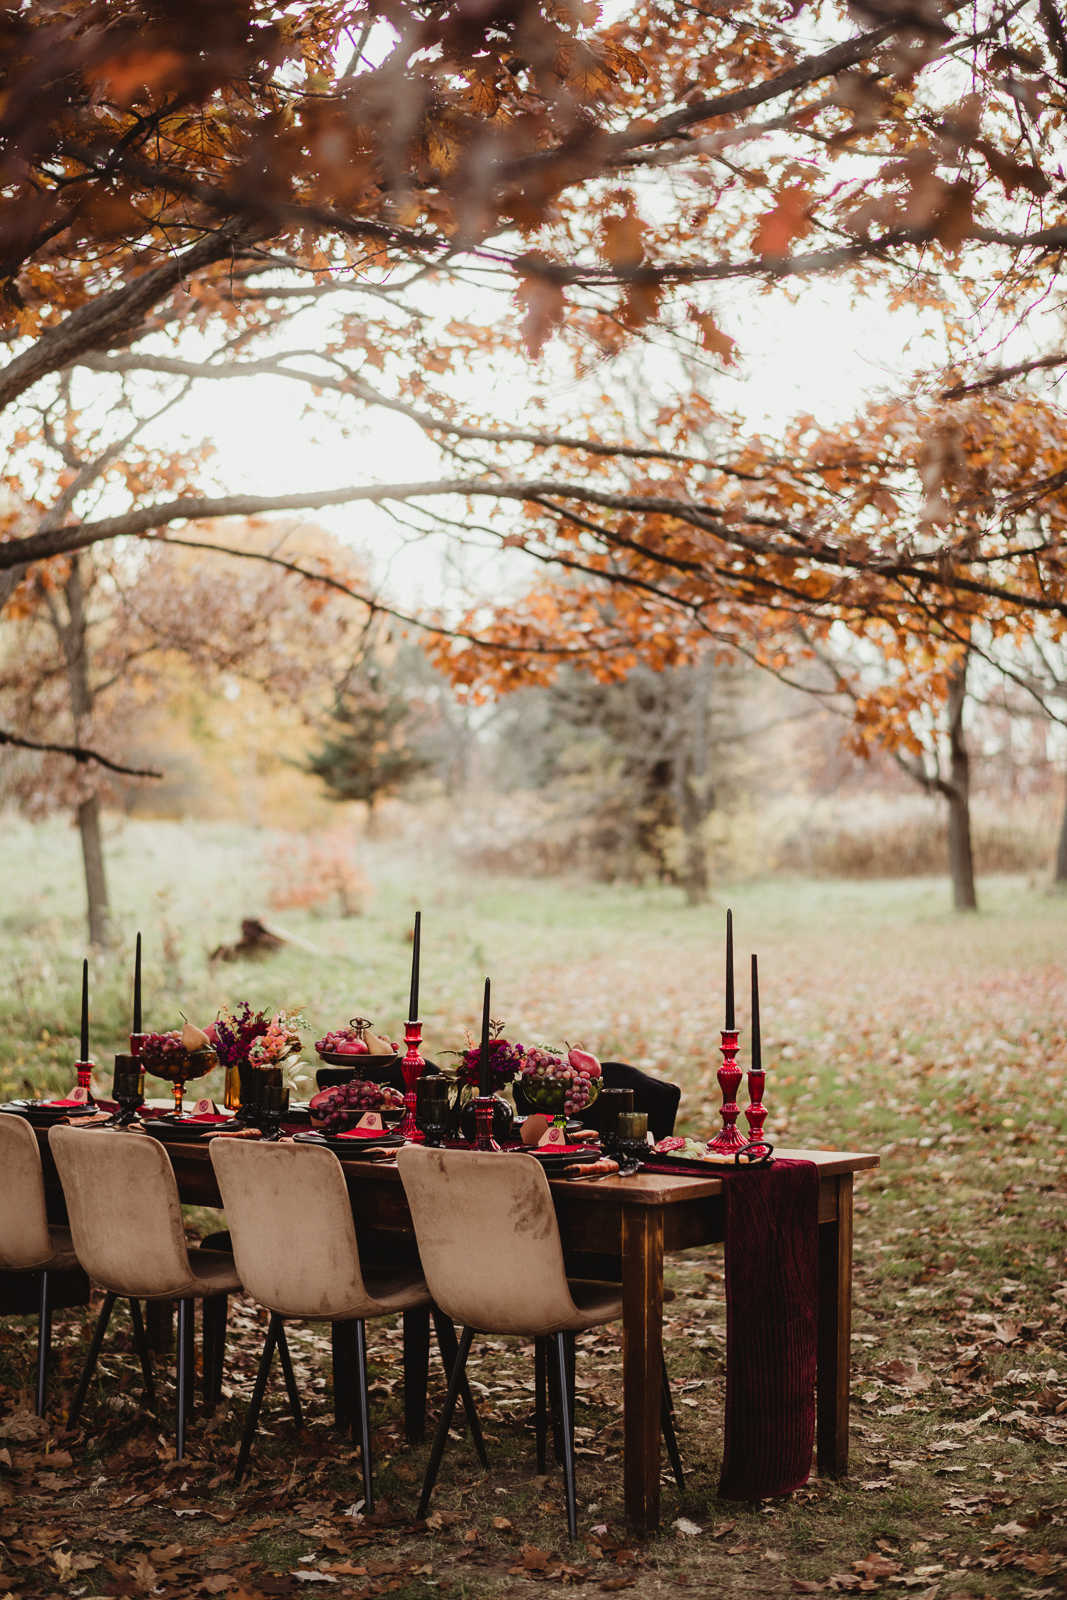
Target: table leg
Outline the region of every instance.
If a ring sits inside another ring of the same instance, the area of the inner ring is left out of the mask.
[[[640,1537],[656,1530],[660,1519],[660,1432],[664,1229],[662,1209],[651,1206],[624,1208],[622,1223],[623,1309],[624,1335],[624,1501],[627,1520]]]
[[[405,1428],[407,1443],[414,1446],[422,1442],[425,1428],[430,1337],[430,1309],[428,1305],[403,1312]]]
[[[145,1321],[149,1345],[154,1354],[167,1354],[173,1348],[175,1302],[164,1300],[148,1300],[145,1307]]]
[[[838,1189],[837,1220],[819,1225],[818,1343],[817,1348],[817,1466],[820,1474],[843,1476],[848,1471],[850,1388],[853,1227],[853,1175],[845,1174],[836,1178]]]

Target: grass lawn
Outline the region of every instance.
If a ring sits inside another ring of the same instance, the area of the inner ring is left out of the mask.
[[[670,1258],[666,1337],[689,1479],[683,1495],[665,1478],[663,1533],[635,1546],[622,1523],[618,1337],[590,1335],[579,1355],[580,1542],[567,1541],[559,1473],[534,1477],[530,1348],[513,1339],[476,1343],[474,1361],[493,1465],[485,1475],[464,1439],[451,1443],[427,1531],[410,1527],[427,1448],[402,1443],[399,1329],[373,1328],[376,1467],[386,1510],[373,1525],[348,1514],[360,1497],[358,1461],[330,1427],[328,1342],[322,1328],[293,1329],[294,1358],[310,1400],[310,1426],[296,1439],[276,1383],[248,1477],[235,1495],[226,1476],[258,1354],[263,1319],[246,1303],[232,1314],[227,1406],[194,1426],[190,1459],[173,1463],[168,1387],[159,1424],[139,1409],[140,1379],[121,1318],[93,1401],[75,1434],[63,1431],[61,1393],[70,1396],[90,1326],[83,1307],[57,1317],[56,1414],[42,1434],[25,1414],[32,1369],[28,1321],[0,1326],[0,1594],[287,1594],[319,1586],[335,1594],[547,1595],[571,1587],[722,1594],[913,1591],[919,1597],[1064,1594],[1067,1569],[1067,1122],[1062,1111],[1067,1060],[1067,902],[1012,878],[983,882],[979,916],[954,916],[946,882],[847,883],[782,879],[729,886],[706,908],[686,909],[676,891],[478,878],[389,842],[367,846],[365,868],[378,890],[365,917],[346,920],[277,913],[272,918],[322,950],[211,968],[206,952],[235,937],[241,916],[264,913],[264,835],[238,828],[139,823],[118,827],[109,847],[119,947],[93,964],[93,1051],[106,1089],[108,1060],[127,1028],[133,931],[145,933],[148,1025],[208,1020],[222,1001],[304,1005],[317,1030],[362,1012],[395,1036],[406,996],[411,911],[424,909],[423,1006],[429,1054],[457,1047],[475,1021],[485,972],[511,1037],[572,1043],[664,1073],[682,1084],[685,1128],[707,1134],[714,1126],[714,1048],[721,1023],[724,908],[735,908],[741,1029],[747,1028],[747,954],[759,950],[772,1139],[880,1151],[882,1170],[858,1181],[851,1477],[845,1482],[815,1482],[786,1501],[749,1507],[717,1499],[725,1320],[719,1251]],[[0,918],[0,1088],[4,1096],[70,1084],[83,930],[76,834],[9,823],[0,843],[5,898]]]

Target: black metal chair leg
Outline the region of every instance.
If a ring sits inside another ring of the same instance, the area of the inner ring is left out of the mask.
[[[291,1411],[296,1428],[301,1431],[304,1427],[301,1403],[293,1369],[283,1322],[279,1319],[277,1338],[278,1349]]]
[[[403,1312],[404,1400],[406,1441],[411,1446],[421,1443],[424,1435],[428,1376],[430,1334],[430,1309],[428,1305]]]
[[[156,1411],[156,1397],[148,1343],[139,1302],[132,1298],[129,1303],[135,1346],[141,1367],[144,1384],[146,1405],[149,1410]]]
[[[362,1467],[364,1486],[364,1513],[369,1516],[374,1510],[370,1429],[370,1405],[368,1389],[366,1342],[366,1327],[364,1319],[357,1319],[356,1324],[357,1384],[359,1419],[359,1440],[362,1458]]]
[[[451,1319],[435,1307],[432,1315],[441,1358],[447,1378],[451,1379],[458,1348],[455,1331]],[[489,1463],[479,1418],[465,1373],[462,1371],[459,1391],[468,1425],[477,1454],[482,1465],[488,1467]]]
[[[679,1489],[684,1490],[685,1481],[673,1418],[673,1408],[666,1362],[662,1359],[661,1366],[661,1429],[675,1480]]]
[[[50,1278],[48,1271],[44,1269],[42,1276],[39,1315],[36,1409],[38,1416],[45,1416],[47,1372],[50,1356],[52,1324]]]
[[[571,1539],[577,1538],[576,1489],[573,1423],[568,1366],[568,1335],[560,1331],[554,1337],[554,1345],[560,1403],[563,1450],[563,1467],[569,1531]]]
[[[260,1413],[277,1340],[277,1331],[281,1319],[272,1313],[254,1387],[252,1398],[243,1433],[233,1481],[239,1483],[246,1467]]]
[[[562,1467],[564,1459],[563,1450],[563,1428],[560,1401],[559,1378],[558,1368],[554,1356],[549,1355],[547,1362],[547,1385],[549,1412],[551,1425],[554,1458],[557,1464]],[[554,1336],[546,1336],[546,1340],[552,1343],[554,1350]]]
[[[191,1391],[195,1374],[192,1357],[192,1324],[196,1301],[182,1298],[178,1303],[177,1366],[177,1433],[176,1457],[179,1462],[184,1458],[186,1423],[192,1399]]]
[[[455,1359],[452,1365],[445,1401],[436,1432],[425,1476],[416,1519],[421,1521],[426,1515],[443,1456],[458,1394],[472,1343],[474,1330],[465,1327],[460,1338]]]
[[[543,1476],[547,1470],[547,1405],[546,1401],[547,1373],[547,1360],[545,1336],[536,1336],[535,1341],[535,1423],[537,1458],[537,1472]]]
[[[573,1437],[573,1429],[576,1424],[576,1336],[574,1332],[566,1332],[565,1337],[565,1345],[567,1369],[567,1384],[570,1407],[571,1424]]]
[[[100,1350],[116,1298],[115,1293],[107,1292],[96,1326],[88,1355],[68,1417],[68,1427],[73,1426],[79,1414],[87,1394],[90,1381],[96,1366]]]

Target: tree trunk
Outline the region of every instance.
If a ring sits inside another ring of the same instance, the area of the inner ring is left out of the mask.
[[[956,910],[977,910],[969,806],[969,759],[962,719],[966,693],[967,659],[965,655],[952,672],[947,706],[949,719],[950,763],[950,780],[945,789],[949,809],[948,822],[949,860]]]
[[[99,796],[95,794],[77,806],[77,816],[81,840],[86,887],[89,936],[91,944],[105,946],[109,941],[109,905],[101,833]]]
[[[1056,858],[1054,880],[1057,885],[1067,886],[1067,793],[1065,793],[1065,802]]]
[[[709,764],[708,715],[709,678],[707,666],[703,664],[681,676],[679,685],[685,702],[680,719],[682,736],[674,759],[675,785],[675,811],[683,833],[684,846],[683,881],[687,905],[697,905],[706,902],[708,895],[708,870],[705,826],[712,804]]]
[[[53,610],[53,618],[62,641],[66,662],[72,714],[77,739],[93,710],[93,697],[89,679],[86,598],[83,558],[75,554],[65,589],[69,621],[61,627]],[[76,814],[80,833],[86,886],[89,939],[92,944],[105,945],[109,942],[109,904],[101,835],[99,795],[95,793],[78,805]]]

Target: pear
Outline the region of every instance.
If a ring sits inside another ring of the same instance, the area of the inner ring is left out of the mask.
[[[184,1048],[190,1053],[211,1048],[211,1041],[205,1031],[187,1021],[181,1033],[181,1042]]]
[[[380,1056],[391,1056],[395,1053],[389,1041],[374,1035],[368,1028],[363,1035],[369,1054]]]

